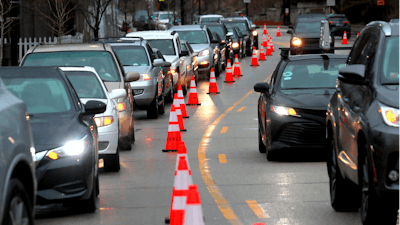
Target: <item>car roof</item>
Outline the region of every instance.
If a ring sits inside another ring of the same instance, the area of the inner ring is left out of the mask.
[[[176,34],[170,31],[161,31],[155,30],[157,31],[142,31],[132,32],[127,34],[126,37],[135,36],[143,37],[145,39],[173,39],[177,33]]]
[[[201,15],[200,18],[215,17],[224,17],[222,15],[216,14],[208,14],[206,15]]]
[[[175,31],[184,30],[204,30],[206,26],[205,24],[199,25],[201,24],[196,24],[194,25],[187,25],[173,26],[168,29],[169,30],[177,30]]]
[[[328,18],[339,17],[346,17],[345,14],[331,14],[333,15],[328,15]]]
[[[62,66],[64,67],[58,67],[63,71],[83,71],[92,72],[96,74],[97,74],[96,70],[92,67],[88,66],[72,66],[68,67]]]
[[[226,18],[222,18],[221,21],[247,21],[247,19],[242,17],[224,17]]]
[[[33,52],[37,53],[38,52],[55,52],[76,51],[112,51],[110,45],[101,43],[79,43],[77,44],[63,44],[43,45],[39,45],[35,47],[32,47],[27,53]]]
[[[399,36],[399,23],[392,23],[394,22],[389,23],[384,21],[375,21],[368,23],[364,29],[371,26],[376,26],[380,28],[385,34],[385,36]]]
[[[288,59],[288,61],[295,61],[319,59],[324,59],[322,58],[327,57],[330,59],[347,59],[348,55],[329,54],[328,54],[306,54],[302,55],[290,56],[286,59]]]
[[[62,74],[59,68],[60,67],[39,66],[28,66],[24,67],[13,66],[9,67],[1,67],[0,70],[0,77],[52,77],[63,77],[63,72]]]

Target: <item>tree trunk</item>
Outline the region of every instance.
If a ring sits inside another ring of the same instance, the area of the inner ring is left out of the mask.
[[[0,41],[1,39],[0,48],[0,68],[3,64],[3,58],[4,42],[4,25],[2,22],[0,32]],[[3,17],[2,20],[3,22]],[[17,41],[16,39],[15,41]]]
[[[94,30],[93,28],[94,38],[99,38],[99,31],[100,29],[99,28],[95,28]]]

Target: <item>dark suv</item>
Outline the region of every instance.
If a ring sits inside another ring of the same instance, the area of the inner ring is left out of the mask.
[[[253,46],[256,46],[256,41],[252,31],[249,27],[248,22],[246,19],[247,18],[239,17],[226,17],[228,18],[221,19],[221,23],[223,23],[227,26],[234,26],[238,27],[242,34],[245,36],[244,39],[246,43],[246,52],[248,56],[251,56],[252,54]],[[258,38],[258,33],[257,36]]]
[[[399,24],[376,21],[370,23],[362,30],[353,47],[347,59],[347,66],[339,70],[339,75],[337,87],[328,107],[326,120],[327,132],[327,166],[330,182],[331,204],[336,211],[357,211],[361,206],[361,216],[363,224],[395,224],[397,212],[399,205]]]
[[[343,36],[344,32],[345,30],[347,34],[347,38],[350,39],[351,35],[351,27],[350,22],[346,17],[344,14],[333,14],[328,17],[328,20],[331,28],[331,32],[332,32],[334,36]]]

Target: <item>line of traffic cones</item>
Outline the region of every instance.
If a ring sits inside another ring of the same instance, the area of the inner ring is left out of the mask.
[[[190,90],[188,99],[188,103],[185,105],[201,105],[201,103],[199,103],[197,91],[195,80],[193,75],[191,78]]]
[[[239,61],[238,56],[239,55],[235,54],[234,70],[234,71],[233,75],[236,76],[243,76],[242,72],[241,71]]]
[[[227,65],[226,72],[225,81],[223,82],[235,82],[234,78],[233,77],[231,65],[231,62],[229,58],[227,61]]]

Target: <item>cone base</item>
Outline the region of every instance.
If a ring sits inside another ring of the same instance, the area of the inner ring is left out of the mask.
[[[243,74],[239,75],[232,75],[235,76],[243,76]]]
[[[165,218],[165,224],[170,224],[170,218],[166,217],[168,218]]]
[[[163,149],[162,152],[177,152],[179,150],[172,149],[174,150],[169,150]]]
[[[223,81],[226,83],[232,83],[236,81],[234,81]]]
[[[212,93],[206,93],[209,94],[219,94],[221,92],[214,92]]]
[[[189,118],[189,116],[185,116],[187,117],[181,117],[184,118]]]
[[[187,104],[185,105],[192,106],[201,105],[201,103],[197,103],[199,104]]]
[[[188,130],[185,129],[183,129],[179,131],[183,132],[186,132]]]

